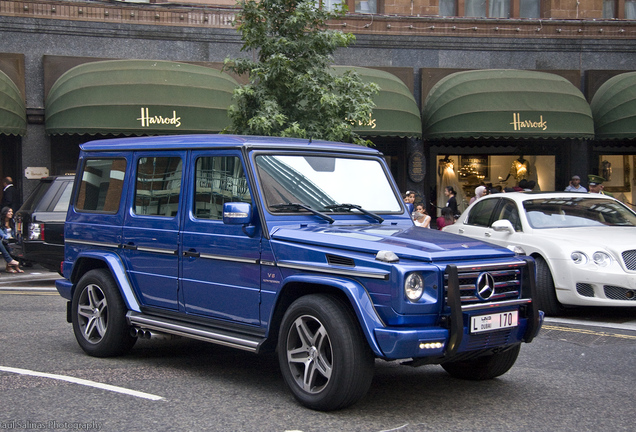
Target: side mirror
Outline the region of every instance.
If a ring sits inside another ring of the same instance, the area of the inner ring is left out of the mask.
[[[230,225],[245,225],[250,223],[252,219],[252,208],[251,204],[247,203],[239,202],[232,202],[228,203],[225,203],[223,207],[223,223]]]
[[[491,226],[492,229],[497,232],[504,232],[515,233],[515,229],[510,221],[505,219],[501,219],[494,222]]]

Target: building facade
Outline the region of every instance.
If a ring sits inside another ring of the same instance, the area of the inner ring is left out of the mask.
[[[334,64],[359,67],[368,80],[384,80],[385,89],[377,109],[378,123],[390,124],[365,133],[385,155],[402,190],[416,190],[419,200],[443,204],[442,187],[452,182],[467,202],[479,182],[507,187],[524,178],[535,180],[541,190],[563,190],[572,175],[595,174],[608,175],[606,187],[625,202],[635,203],[636,131],[617,131],[610,121],[599,136],[595,122],[607,117],[608,103],[592,102],[600,88],[604,98],[628,97],[633,90],[630,80],[611,80],[636,69],[636,25],[633,1],[437,0],[348,0],[349,14],[328,26],[356,34],[357,44],[336,53]],[[189,4],[80,1],[4,1],[0,1],[0,107],[5,109],[0,120],[0,177],[12,176],[24,199],[43,174],[56,175],[74,171],[79,144],[94,138],[145,134],[218,132],[223,124],[222,105],[229,103],[226,84],[242,78],[219,75],[224,58],[242,56],[240,36],[232,25],[236,5],[222,0],[193,2]],[[188,65],[187,77],[202,75],[205,82],[219,78],[216,85],[193,93],[209,92],[201,112],[171,96],[185,94],[172,86],[152,95],[142,93],[143,84],[170,73],[178,83],[185,77],[169,70],[157,71],[150,61],[174,69],[174,63]],[[498,84],[485,93],[477,90],[486,83],[506,83],[507,91],[492,99]],[[123,127],[124,106],[134,106],[133,126]],[[456,93],[462,97],[449,105],[450,114],[444,114],[443,98]],[[627,102],[616,102],[619,111],[629,118],[635,109]],[[109,95],[116,102],[100,111],[93,107]],[[113,69],[99,70],[125,60],[129,72]],[[103,81],[120,77],[109,91]],[[466,84],[483,72],[481,84]],[[421,129],[413,126],[413,116],[419,114]],[[185,119],[204,118],[185,128]],[[94,76],[87,88],[81,83],[85,76]],[[585,111],[573,120],[568,110]],[[124,90],[129,78],[138,83]],[[143,68],[131,61],[145,60]],[[525,171],[515,171],[521,160]],[[612,91],[602,87],[609,81]]]

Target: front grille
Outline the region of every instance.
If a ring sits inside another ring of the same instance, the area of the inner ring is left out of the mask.
[[[582,283],[577,283],[576,286],[577,293],[582,296],[587,297],[594,297],[594,288],[592,284]]]
[[[605,296],[609,299],[615,300],[619,300],[636,301],[636,291],[628,288],[621,287],[609,285],[604,285],[604,290]]]
[[[516,264],[514,265],[458,267],[458,274],[461,303],[463,305],[474,303],[481,303],[515,299],[520,298],[522,273],[521,268],[525,263]],[[484,301],[477,296],[477,280],[480,274],[487,272],[493,276],[495,283],[495,290],[494,294]],[[444,282],[446,297],[448,292],[448,274],[445,274],[445,280]]]
[[[511,329],[470,335],[467,346],[467,350],[477,350],[498,347],[512,343],[515,339],[511,337],[512,333]]]
[[[622,252],[622,256],[623,260],[627,269],[630,270],[635,271],[636,269],[636,250],[630,250]]]

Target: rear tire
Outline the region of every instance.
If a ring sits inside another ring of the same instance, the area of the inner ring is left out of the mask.
[[[471,380],[486,380],[494,378],[504,374],[513,366],[516,361],[520,351],[520,344],[501,352],[468,360],[453,362],[443,363],[442,366],[451,376],[462,379]]]
[[[559,302],[556,296],[556,291],[553,279],[548,265],[542,257],[535,257],[537,276],[537,300],[536,298],[538,309],[543,311],[547,316],[558,316],[564,312],[564,307]]]
[[[75,336],[80,346],[87,354],[97,357],[108,357],[121,355],[127,353],[133,346],[138,339],[130,335],[130,329],[126,317],[127,309],[117,286],[108,270],[102,269],[96,269],[88,272],[81,278],[74,292],[72,302],[72,323]]]
[[[295,301],[286,312],[281,324],[278,343],[278,358],[282,374],[286,383],[297,400],[306,407],[316,410],[327,411],[345,408],[356,402],[366,394],[372,381],[374,369],[374,355],[369,347],[356,318],[346,304],[335,297],[319,294],[303,296]]]

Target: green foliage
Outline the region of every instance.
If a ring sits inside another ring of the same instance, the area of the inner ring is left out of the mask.
[[[330,65],[333,61],[333,53],[339,48],[344,48],[355,42],[355,35],[327,29],[325,25],[328,20],[345,15],[345,6],[333,12],[318,8],[312,0],[243,0],[238,2],[242,9],[238,14],[236,23],[244,44],[241,51],[251,53],[254,58],[225,59],[225,67],[239,74],[249,74],[249,83],[237,89],[234,94],[235,103],[230,109],[229,114],[232,121],[232,132],[240,134],[296,137],[371,144],[352,132],[352,124],[368,125],[374,105],[372,99],[379,89],[375,83],[363,83],[355,72],[336,75]]]

